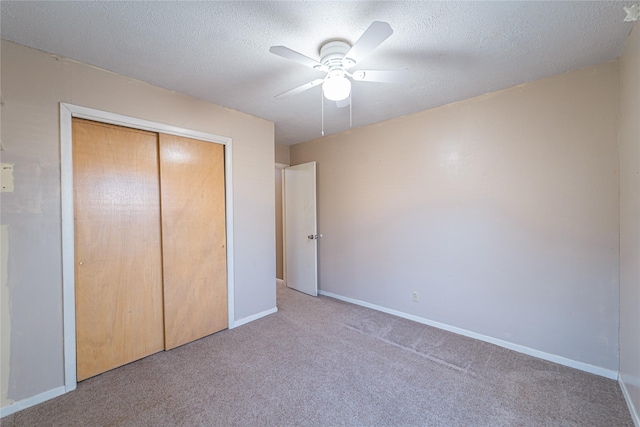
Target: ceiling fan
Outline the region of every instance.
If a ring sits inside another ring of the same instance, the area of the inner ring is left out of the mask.
[[[319,78],[275,96],[276,100],[301,93],[321,84],[324,97],[332,101],[336,101],[339,108],[350,104],[351,86],[351,80],[356,81],[391,83],[402,83],[409,78],[408,70],[393,71],[389,70],[352,70],[361,60],[367,56],[393,33],[391,26],[386,22],[374,21],[352,47],[347,41],[329,41],[323,44],[320,49],[320,61],[315,60],[284,46],[273,46],[268,50],[274,54],[294,61],[306,66],[326,73],[325,78]]]

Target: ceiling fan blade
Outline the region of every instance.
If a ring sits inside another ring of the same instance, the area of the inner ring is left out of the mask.
[[[284,46],[273,46],[268,50],[274,54],[282,57],[299,63],[308,67],[322,71],[327,71],[327,68],[319,62],[304,55],[288,48]]]
[[[345,100],[336,101],[336,104],[337,108],[342,108],[348,106],[350,103],[350,98],[351,98],[350,96],[344,99]]]
[[[343,66],[349,68],[353,66],[370,53],[390,36],[394,33],[391,27],[388,23],[379,21],[374,21],[356,42],[345,56],[343,60]]]
[[[312,88],[312,87],[320,85],[325,79],[317,79],[310,82],[306,83],[302,85],[275,96],[276,99],[280,99],[288,97],[294,95],[298,94]]]
[[[410,77],[410,73],[409,70],[399,70],[395,71],[387,70],[360,70],[353,72],[352,76],[355,81],[377,82],[388,83],[402,83],[408,81]]]

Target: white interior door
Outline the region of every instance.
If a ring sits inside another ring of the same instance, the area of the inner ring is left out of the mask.
[[[286,168],[284,181],[285,195],[285,214],[284,218],[285,226],[285,278],[287,286],[313,296],[317,296],[317,241],[316,198],[316,162],[311,162]]]

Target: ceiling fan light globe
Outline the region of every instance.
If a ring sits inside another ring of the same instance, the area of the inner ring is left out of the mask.
[[[329,76],[323,83],[323,93],[325,97],[329,100],[334,101],[340,101],[345,99],[349,96],[351,89],[351,84],[350,80],[344,77],[333,77]]]

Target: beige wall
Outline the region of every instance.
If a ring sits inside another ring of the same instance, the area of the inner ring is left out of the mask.
[[[318,161],[318,229],[324,236],[319,245],[319,280],[321,290],[410,314],[525,347],[613,371],[618,370],[618,250],[617,61],[561,75],[427,111],[300,144],[291,147],[291,164]],[[412,302],[412,291],[419,292],[419,302]]]
[[[620,371],[621,381],[626,389],[635,415],[636,423],[640,423],[640,24],[636,23],[627,41],[620,63],[619,104],[619,130],[618,141],[620,153]]]
[[[276,143],[275,146],[275,162],[287,165],[291,164],[290,163],[290,149],[288,145],[280,144]]]
[[[2,297],[7,291],[10,320],[10,354],[7,373],[3,356],[3,404],[29,398],[63,385],[61,235],[59,101],[233,138],[233,176],[235,288],[235,320],[275,308],[276,303],[274,282],[275,270],[273,161],[274,157],[274,123],[153,86],[142,82],[28,48],[3,40],[1,48],[1,88],[4,104],[1,111],[3,162],[14,163],[15,192],[2,194],[2,226],[8,230],[7,279],[3,284]],[[4,378],[8,378],[7,391],[4,386]],[[2,344],[6,338],[4,323]]]
[[[0,226],[0,256],[1,260],[0,269],[0,408],[8,405],[12,401],[8,398],[9,382],[9,378],[10,342],[11,324],[9,300],[8,279],[7,273],[8,261],[8,227],[4,224]]]

